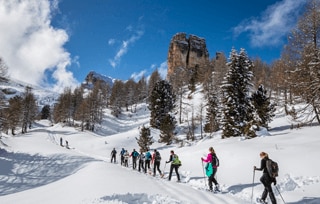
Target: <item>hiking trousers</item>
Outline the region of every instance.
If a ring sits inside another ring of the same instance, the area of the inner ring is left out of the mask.
[[[276,204],[277,203],[273,192],[272,189],[271,185],[272,183],[272,179],[269,175],[268,173],[263,173],[262,177],[260,179],[261,182],[264,186],[264,190],[262,194],[261,199],[264,200],[266,199],[268,194],[269,194],[270,199],[272,203],[272,204]]]
[[[154,176],[156,175],[156,171],[157,169],[160,174],[161,176],[162,173],[160,169],[160,161],[154,161]]]
[[[174,169],[177,176],[178,181],[180,181],[180,176],[178,172],[179,165],[173,164],[171,164],[170,169],[169,177],[168,180],[171,180],[171,178],[173,170]]]
[[[147,173],[147,169],[150,170],[150,160],[145,160],[145,170],[144,168],[145,173]]]
[[[208,176],[208,182],[210,190],[214,189],[213,188],[213,184],[211,183],[214,183],[217,187],[218,183],[216,179],[215,180],[216,171],[217,173],[217,168],[213,168],[213,172],[209,178]]]

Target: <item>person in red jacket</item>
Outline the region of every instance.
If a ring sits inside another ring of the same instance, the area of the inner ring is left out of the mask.
[[[153,175],[154,176],[156,176],[156,171],[157,169],[160,174],[161,176],[162,174],[162,173],[160,169],[161,157],[159,152],[155,149],[153,154],[152,157],[152,163],[154,164]]]

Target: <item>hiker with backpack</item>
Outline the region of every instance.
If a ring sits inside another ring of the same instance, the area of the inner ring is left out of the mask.
[[[170,163],[171,161],[170,171],[168,180],[170,181],[171,179],[172,174],[173,170],[174,169],[176,173],[177,177],[178,180],[176,181],[180,182],[180,176],[178,172],[178,168],[181,166],[181,162],[178,157],[179,156],[175,154],[173,150],[171,150],[170,153],[171,153],[170,156],[169,161],[166,161],[166,163]]]
[[[116,156],[117,152],[114,147],[113,150],[111,152],[111,164],[112,162],[116,163]]]
[[[150,163],[152,159],[152,156],[149,150],[145,153],[145,167],[144,172],[147,173],[147,168],[150,172]]]
[[[139,155],[139,154],[134,148],[133,151],[130,156],[132,157],[132,165],[133,169],[137,169],[136,168],[137,162],[136,164],[137,160],[137,159]]]
[[[124,156],[124,166],[126,167],[130,166],[128,164],[128,162],[130,155],[128,151],[126,149],[125,152],[123,156]]]
[[[264,190],[260,199],[256,200],[259,202],[265,204],[266,202],[267,195],[269,194],[270,199],[272,203],[273,204],[277,204],[276,199],[272,190],[271,184],[274,183],[275,186],[276,184],[276,180],[275,176],[278,176],[276,175],[270,175],[269,172],[272,173],[270,167],[268,172],[268,166],[271,161],[269,158],[267,153],[263,152],[260,153],[261,163],[260,168],[258,168],[255,166],[254,165],[254,170],[263,171],[263,174],[261,178],[260,179],[261,182],[264,186]]]
[[[126,151],[123,147],[120,153],[121,163],[122,166],[124,163],[124,155]]]
[[[142,151],[141,149],[140,152],[140,153],[138,157],[139,158],[138,171],[140,172],[142,168],[142,171],[146,170],[145,169],[144,165],[145,161],[145,156]]]
[[[160,169],[161,156],[159,152],[159,150],[158,152],[155,148],[153,155],[152,156],[152,162],[154,165],[154,169],[153,176],[156,176],[156,171],[157,169],[160,174],[161,176],[162,174],[162,173]]]
[[[219,192],[219,185],[215,177],[217,170],[218,165],[219,167],[219,160],[212,146],[209,149],[209,152],[206,159],[205,158],[201,158],[202,162],[206,162],[207,163],[205,167],[206,173],[206,174],[208,177],[209,191],[214,192]],[[215,188],[213,190],[213,186],[212,182],[213,183],[215,184]]]

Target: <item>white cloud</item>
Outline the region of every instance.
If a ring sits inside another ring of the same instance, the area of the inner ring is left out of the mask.
[[[135,42],[141,38],[144,33],[142,30],[137,30],[130,38],[124,41],[123,41],[121,46],[117,52],[113,59],[109,59],[109,61],[110,65],[114,68],[119,64],[123,55],[127,53],[130,45],[135,43]],[[131,25],[130,28],[132,28]],[[129,30],[128,27],[127,30]]]
[[[115,39],[109,39],[108,42],[109,45],[111,45],[115,44]]]
[[[138,73],[133,73],[130,78],[134,79],[133,80],[137,82],[138,81],[144,76],[145,76],[145,75],[147,71],[145,70],[143,70]]]
[[[234,28],[235,35],[239,35],[247,32],[249,33],[250,41],[251,45],[255,47],[260,47],[268,45],[270,46],[277,45],[282,42],[283,38],[295,25],[297,16],[303,4],[305,4],[305,0],[284,0],[268,7],[266,11],[258,18],[246,20]]]
[[[39,0],[9,0],[0,0],[0,55],[6,62],[9,68],[9,73],[11,77],[35,85],[44,85],[46,78],[45,73],[48,69],[53,73],[52,77],[56,82],[55,88],[69,86],[74,87],[77,83],[72,74],[67,68],[71,62],[70,54],[63,47],[69,38],[65,30],[55,28],[51,26],[51,12],[57,8],[57,1],[53,1],[45,0],[37,1]]]

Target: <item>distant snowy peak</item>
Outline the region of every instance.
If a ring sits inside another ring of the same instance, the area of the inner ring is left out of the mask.
[[[93,85],[98,81],[103,82],[107,84],[111,87],[112,87],[115,80],[116,79],[110,78],[112,77],[107,76],[97,73],[94,71],[90,71],[86,77],[84,82],[81,84],[86,88],[92,88]]]
[[[45,105],[52,105],[57,102],[56,101],[59,96],[59,93],[50,90],[45,88],[34,85],[29,84],[15,79],[5,78],[1,77],[0,80],[0,97],[3,97],[8,100],[13,97],[16,96],[21,96],[25,91],[26,87],[30,87],[32,92],[37,100],[37,104],[41,107]]]

